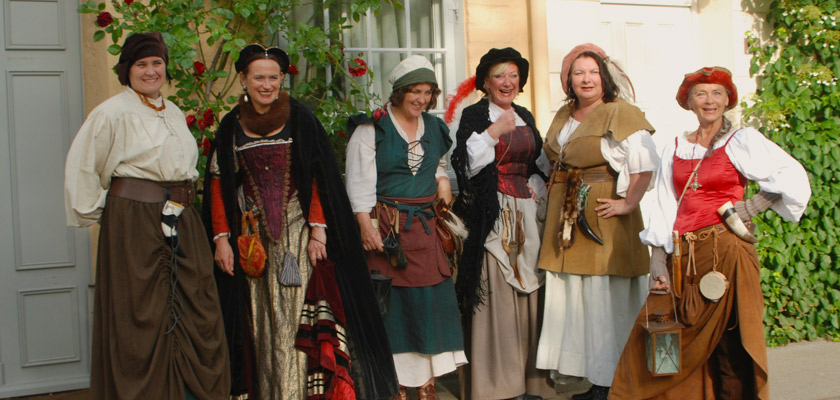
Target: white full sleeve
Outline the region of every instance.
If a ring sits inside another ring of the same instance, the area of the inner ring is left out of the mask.
[[[786,220],[794,222],[798,221],[804,212],[810,198],[811,190],[807,174],[803,166],[780,147],[753,128],[745,128],[735,132],[726,148],[726,152],[730,160],[737,170],[750,180],[755,181],[763,191],[781,194],[781,200],[774,203],[771,208]]]
[[[376,192],[377,174],[376,163],[375,130],[372,123],[358,126],[352,134],[348,143],[346,153],[346,186],[353,213],[370,212],[376,204]]]
[[[659,165],[659,160],[654,143],[649,132],[645,130],[640,130],[621,141],[617,141],[610,135],[603,135],[601,142],[601,153],[609,163],[612,169],[618,172],[617,185],[617,194],[622,197],[626,197],[631,174],[656,171]],[[656,179],[655,174],[650,181],[646,191],[653,189]]]

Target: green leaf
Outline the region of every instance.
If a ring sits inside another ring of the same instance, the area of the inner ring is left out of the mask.
[[[98,30],[94,32],[93,38],[94,42],[97,42],[102,40],[105,36],[105,32],[101,30]]]
[[[108,52],[113,55],[117,55],[120,54],[121,50],[121,46],[117,44],[111,44],[107,49]]]

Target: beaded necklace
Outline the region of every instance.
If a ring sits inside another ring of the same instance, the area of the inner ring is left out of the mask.
[[[139,92],[134,92],[137,93],[140,98],[142,103],[143,103],[147,106],[159,112],[165,110],[166,106],[166,105],[165,101],[162,101],[162,106],[158,107],[151,103],[145,95]]]

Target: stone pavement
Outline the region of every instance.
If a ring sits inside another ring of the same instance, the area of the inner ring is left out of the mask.
[[[780,347],[767,349],[770,372],[770,388],[771,400],[840,400],[840,342],[820,341],[796,343]],[[440,400],[454,400],[459,399],[458,375],[454,373],[437,379],[436,387]],[[87,399],[87,390],[30,397],[24,397],[29,400],[80,400]],[[587,390],[588,386],[585,382],[560,388],[554,400],[569,400],[572,395]],[[413,390],[409,390],[410,398],[417,399]]]
[[[780,347],[768,348],[768,360],[770,372],[770,400],[840,400],[840,342],[833,342],[825,340],[810,342],[795,343]],[[441,400],[452,400],[459,399],[457,374],[453,374],[439,379],[436,386]],[[588,390],[588,383],[583,383],[558,387],[557,400],[568,400],[574,394]]]

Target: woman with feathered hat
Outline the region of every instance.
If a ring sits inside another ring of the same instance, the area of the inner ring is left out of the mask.
[[[457,288],[467,339],[470,364],[466,369],[464,393],[470,399],[529,399],[553,396],[547,373],[534,368],[538,328],[539,291],[545,276],[536,268],[540,242],[540,230],[536,217],[537,207],[535,191],[543,187],[545,179],[536,164],[542,148],[542,141],[531,112],[513,102],[529,78],[529,62],[514,48],[493,49],[483,55],[476,69],[474,87],[485,94],[484,98],[463,110],[456,135],[457,146],[452,155],[452,163],[458,178],[460,193],[452,209],[465,220],[469,231],[459,262]]]
[[[624,343],[647,293],[648,251],[636,235],[644,227],[638,204],[644,193],[652,187],[652,174],[659,162],[651,136],[654,130],[639,108],[631,104],[634,94],[628,78],[599,46],[588,43],[574,47],[562,61],[561,81],[568,98],[566,103],[556,114],[548,131],[544,149],[553,166],[549,186],[547,215],[539,263],[540,268],[547,271],[544,318],[537,357],[537,367],[551,370],[556,383],[571,383],[585,376],[593,385],[588,392],[573,396],[574,400],[605,399]]]
[[[723,114],[737,105],[738,95],[730,71],[721,67],[706,67],[686,75],[677,92],[677,104],[697,115],[699,127],[680,135],[663,151],[656,184],[654,203],[656,211],[648,215],[647,228],[640,235],[643,243],[652,246],[650,271],[654,290],[668,290],[671,294],[649,296],[626,345],[616,372],[611,394],[612,399],[769,399],[767,360],[763,324],[763,297],[759,274],[760,265],[754,244],[756,240],[746,226],[765,209],[771,208],[788,221],[797,222],[807,206],[811,193],[807,175],[803,167],[782,149],[753,128],[738,128]],[[655,377],[648,371],[645,353],[645,325],[651,312],[675,309],[676,319],[686,327],[682,331],[679,374]],[[757,182],[760,191],[744,202],[747,180]],[[683,255],[667,261],[668,253]]]

